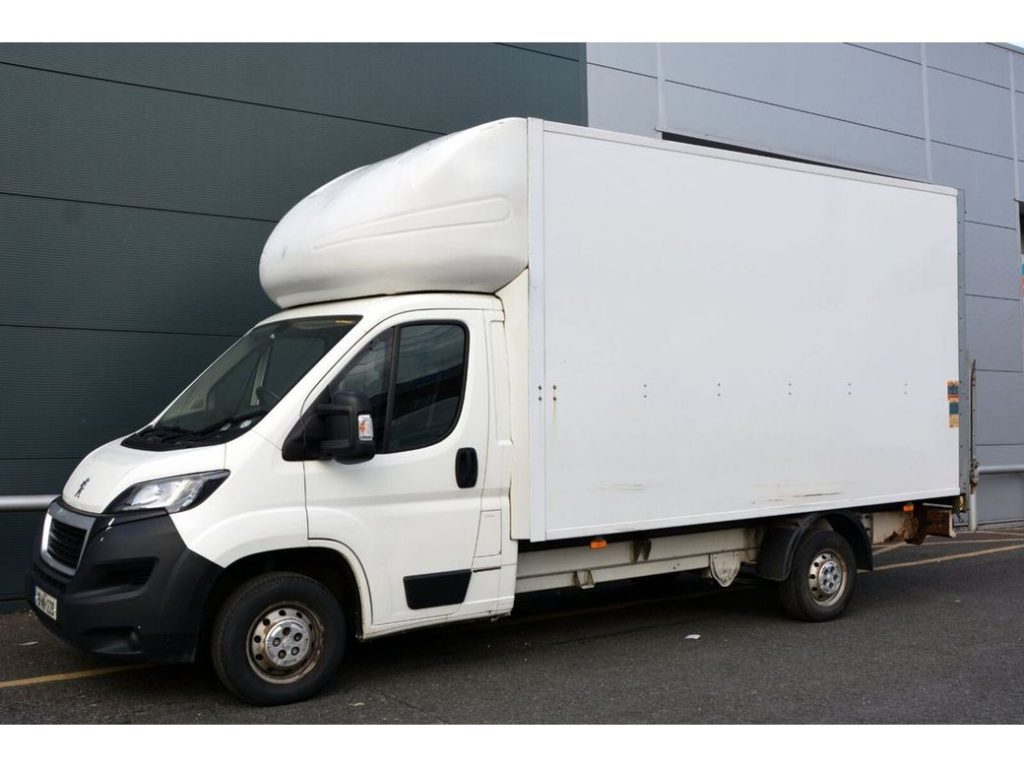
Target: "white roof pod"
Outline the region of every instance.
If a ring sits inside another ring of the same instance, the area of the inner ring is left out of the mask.
[[[527,119],[514,118],[496,121],[436,139],[401,154],[345,174],[305,197],[282,218],[267,240],[260,262],[260,282],[269,298],[281,307],[366,296],[424,291],[496,292],[525,269],[528,261],[527,196]]]

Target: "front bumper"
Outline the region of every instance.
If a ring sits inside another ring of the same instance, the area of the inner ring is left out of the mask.
[[[114,522],[113,517],[84,515],[56,501],[47,515],[59,513],[63,519],[73,523],[78,517],[89,531],[74,574],[62,573],[43,557],[43,523],[36,532],[32,566],[26,577],[26,598],[42,623],[53,633],[75,646],[101,655],[167,663],[193,661],[197,651],[204,602],[222,568],[188,550],[168,515]],[[56,620],[51,619],[35,605],[36,587],[57,599]]]

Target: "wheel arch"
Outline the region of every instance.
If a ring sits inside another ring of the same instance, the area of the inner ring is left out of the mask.
[[[830,528],[845,539],[852,548],[858,569],[873,570],[873,558],[870,538],[859,516],[851,510],[833,510],[813,513],[797,518],[786,519],[767,527],[758,555],[757,576],[772,581],[784,581],[789,575],[796,550],[805,534],[812,529],[826,527]]]
[[[263,574],[278,571],[298,573],[314,579],[325,585],[339,601],[349,621],[350,631],[357,637],[361,637],[364,624],[370,613],[369,599],[361,569],[353,556],[328,546],[314,546],[264,551],[243,557],[224,568],[211,587],[203,606],[198,647],[204,654],[208,647],[214,621],[220,608],[231,593],[248,580]]]

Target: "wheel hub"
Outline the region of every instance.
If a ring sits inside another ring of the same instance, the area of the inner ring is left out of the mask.
[[[819,553],[812,561],[808,574],[808,580],[811,593],[816,601],[824,603],[834,602],[841,596],[845,581],[845,571],[843,563],[834,552],[828,550]]]
[[[249,660],[254,669],[265,677],[293,679],[304,674],[319,653],[318,622],[307,609],[296,606],[276,606],[265,613],[255,621],[250,631],[249,644]]]

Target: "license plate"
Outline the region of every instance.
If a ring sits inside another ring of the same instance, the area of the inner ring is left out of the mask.
[[[35,605],[45,614],[50,618],[55,621],[57,620],[57,599],[51,595],[36,587],[34,597]]]

